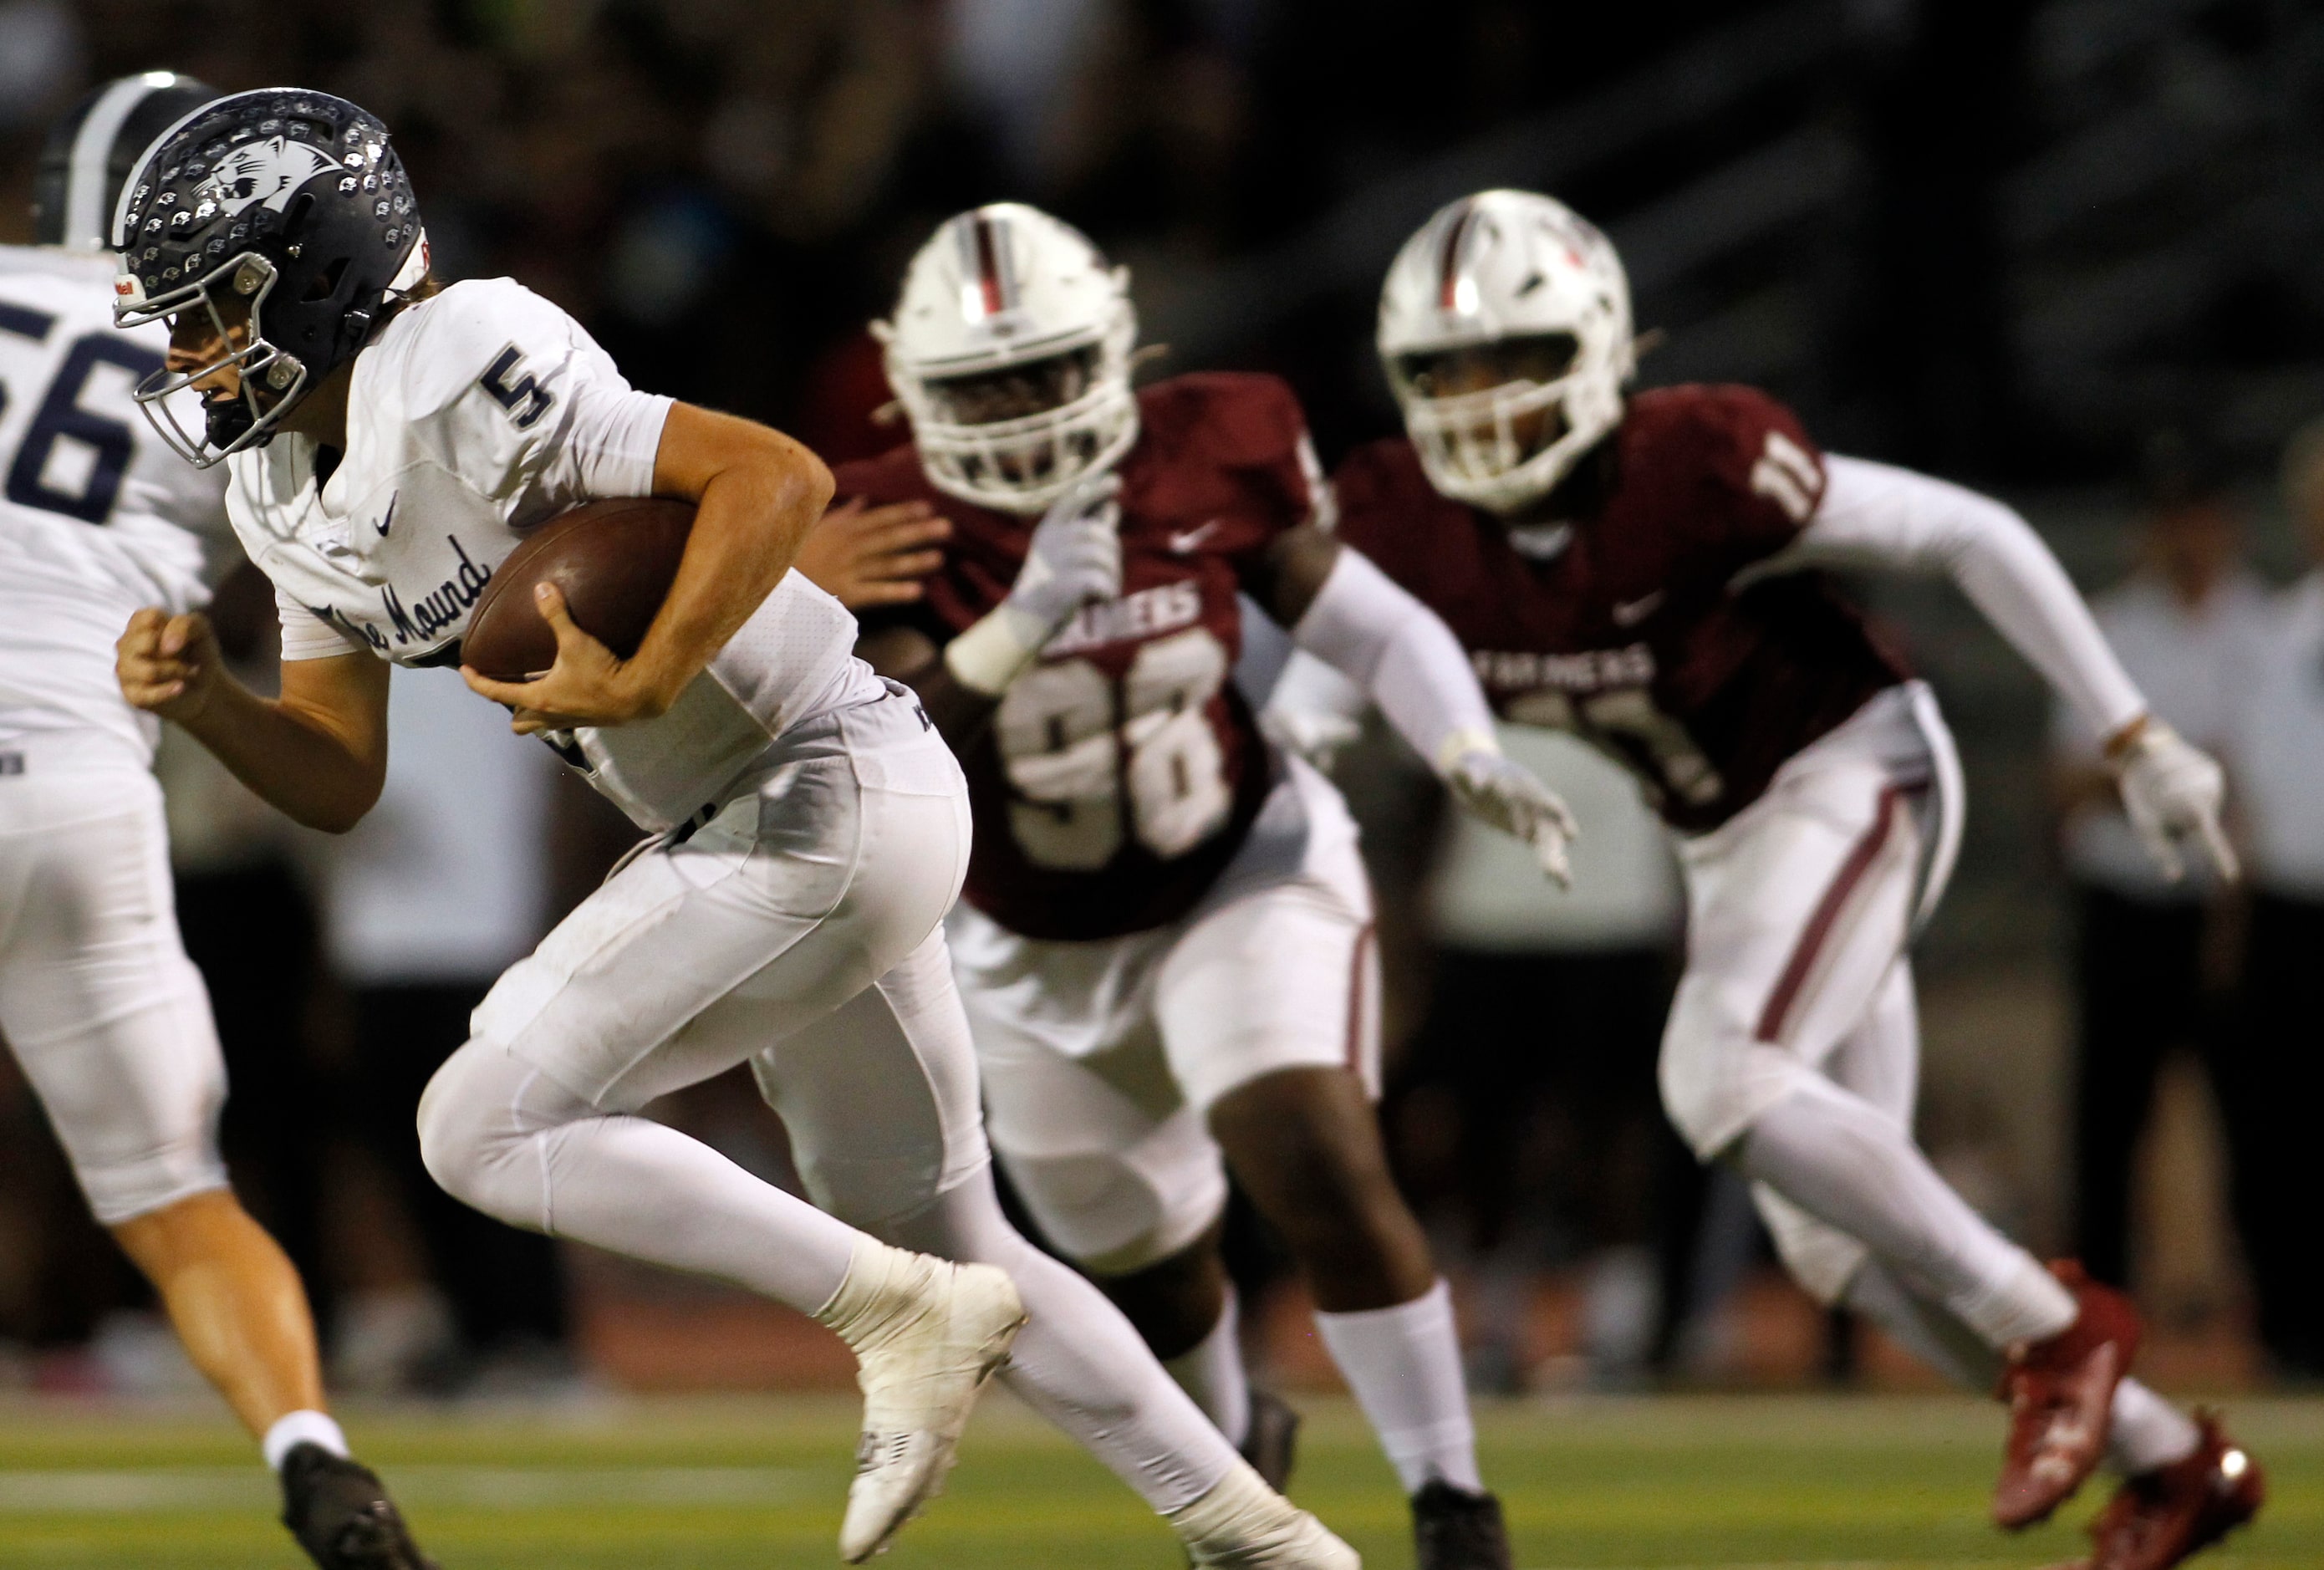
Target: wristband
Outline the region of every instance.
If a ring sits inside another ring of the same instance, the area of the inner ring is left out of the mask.
[[[1440,776],[1449,775],[1461,757],[1471,752],[1482,752],[1498,757],[1503,752],[1497,735],[1490,732],[1465,727],[1450,732],[1439,744],[1434,760],[1436,771]]]
[[[945,667],[962,687],[990,698],[999,698],[1016,678],[1037,658],[1051,632],[1038,617],[1005,602],[947,643],[944,656]]]

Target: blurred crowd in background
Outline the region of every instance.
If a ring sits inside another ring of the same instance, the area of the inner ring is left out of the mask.
[[[1441,201],[1488,184],[1547,189],[1605,225],[1625,253],[1641,322],[1659,330],[1643,380],[1748,380],[1791,402],[1825,444],[1986,485],[2024,507],[2083,585],[2166,719],[2228,761],[2252,887],[2241,892],[2153,882],[2077,736],[2050,716],[2041,688],[1945,589],[1879,583],[1863,592],[1940,690],[1962,741],[1973,804],[1961,873],[1923,950],[1929,1042],[1923,1132],[1950,1177],[2006,1226],[2133,1283],[2205,1377],[2324,1377],[2324,1288],[2301,1238],[2300,1151],[2324,982],[2324,16],[2296,0],[1765,0],[1596,8],[1503,0],[0,0],[0,242],[25,239],[32,156],[49,117],[104,77],[166,66],[230,89],[297,81],[354,97],[393,128],[446,278],[511,274],[579,315],[641,386],[771,420],[838,461],[895,441],[870,319],[884,312],[909,253],[952,211],[1006,197],[1049,207],[1128,263],[1158,367],[1275,370],[1302,394],[1325,463],[1395,421],[1369,334],[1377,282],[1396,245]],[[398,672],[389,796],[358,834],[328,844],[274,820],[180,737],[164,753],[188,943],[214,992],[235,1085],[225,1136],[240,1187],[311,1281],[343,1381],[375,1390],[577,1390],[635,1367],[612,1352],[625,1312],[689,1288],[558,1251],[463,1212],[419,1171],[410,1108],[486,984],[619,854],[625,827],[444,671]],[[1584,817],[1575,891],[1555,896],[1508,846],[1442,818],[1424,776],[1371,734],[1340,760],[1382,887],[1395,1069],[1384,1112],[1404,1178],[1456,1267],[1480,1388],[1849,1374],[1867,1366],[1858,1337],[1774,1286],[1740,1186],[1698,1171],[1660,1120],[1652,1064],[1683,921],[1666,852],[1625,779],[1557,737],[1511,738]],[[181,1377],[127,1270],[88,1223],[22,1085],[1,1103],[0,1329],[17,1377],[63,1387],[142,1389]],[[784,1170],[782,1136],[743,1085],[718,1083],[663,1110],[758,1171]],[[217,614],[254,673],[269,662],[271,602],[247,580],[227,586]],[[1266,1239],[1241,1224],[1237,1260],[1255,1285],[1280,1273]]]

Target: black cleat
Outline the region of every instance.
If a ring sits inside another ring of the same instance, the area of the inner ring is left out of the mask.
[[[321,1570],[439,1570],[412,1542],[403,1519],[377,1476],[366,1467],[309,1442],[291,1448],[280,1469],[284,1496],[283,1524]]]
[[[1246,1437],[1240,1448],[1240,1453],[1273,1491],[1284,1492],[1296,1459],[1296,1437],[1302,1420],[1297,1411],[1275,1393],[1254,1388],[1250,1394],[1250,1412]]]
[[[1500,1503],[1490,1492],[1467,1492],[1438,1479],[1430,1481],[1412,1500],[1417,1570],[1510,1570],[1512,1559]]]

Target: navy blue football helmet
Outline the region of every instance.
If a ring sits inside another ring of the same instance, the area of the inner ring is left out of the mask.
[[[284,87],[235,94],[199,106],[161,133],[148,148],[115,211],[112,237],[123,268],[116,281],[115,320],[124,327],[204,309],[221,345],[217,359],[192,370],[157,372],[134,394],[164,440],[199,468],[269,440],[280,422],[320,381],[359,352],[394,300],[427,276],[427,252],[415,199],[384,125],[359,106],[326,93]],[[238,392],[205,391],[205,429],[198,437],[180,429],[165,402],[171,394],[228,366],[238,373]]]

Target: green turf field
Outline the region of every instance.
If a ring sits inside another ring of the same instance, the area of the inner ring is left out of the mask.
[[[1488,1469],[1505,1494],[1526,1570],[1563,1566],[2038,1566],[2074,1556],[2096,1494],[2070,1510],[2076,1523],[2008,1540],[1981,1525],[1982,1499],[2000,1432],[1995,1408],[1961,1401],[1732,1397],[1527,1403],[1482,1412]],[[529,1419],[497,1414],[356,1411],[348,1418],[364,1455],[392,1473],[416,1524],[447,1570],[738,1570],[830,1565],[852,1438],[853,1410],[836,1399],[625,1403]],[[0,1403],[0,1565],[293,1570],[302,1564],[268,1518],[272,1490],[240,1436],[218,1420]],[[883,1563],[894,1570],[1171,1569],[1179,1563],[1168,1537],[1097,1466],[1003,1399],[981,1413],[950,1489]],[[2237,1431],[2272,1469],[2275,1491],[2268,1518],[2204,1564],[2276,1570],[2324,1565],[2324,1402],[2236,1402]],[[1361,1548],[1374,1570],[1403,1570],[1411,1556],[1392,1479],[1344,1403],[1314,1400],[1296,1494]]]

